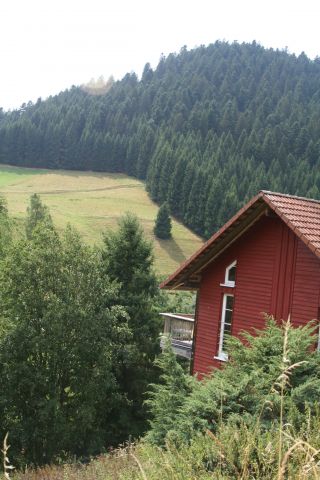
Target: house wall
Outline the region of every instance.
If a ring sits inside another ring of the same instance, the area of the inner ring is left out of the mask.
[[[297,243],[297,252],[295,266],[295,272],[293,285],[291,313],[292,317],[292,323],[296,326],[305,324],[312,319],[320,319],[319,311],[320,309],[320,261],[307,247],[302,241],[298,240]]]
[[[272,314],[278,319],[287,319],[290,312],[293,325],[300,325],[318,317],[320,284],[320,262],[284,223],[276,216],[270,217],[264,216],[256,223],[203,271],[198,303],[197,321],[193,363],[193,373],[205,374],[210,372],[213,367],[219,367],[224,363],[213,358],[218,352],[223,294],[229,293],[234,295],[234,305],[232,327],[232,335],[238,336],[242,330],[251,331],[255,328],[263,328],[265,324],[265,314]],[[234,288],[221,286],[225,278],[225,269],[235,260],[237,261],[236,284]]]

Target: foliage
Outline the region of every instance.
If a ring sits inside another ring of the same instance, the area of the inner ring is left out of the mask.
[[[104,95],[92,95],[80,88],[74,87],[44,101],[39,99],[35,104],[30,103],[19,110],[4,113],[0,120],[0,162],[37,167],[77,169],[126,173],[147,181],[147,188],[152,198],[160,204],[168,200],[171,212],[196,232],[207,237],[260,189],[275,190],[320,199],[320,129],[320,63],[318,58],[312,61],[303,53],[297,57],[285,51],[266,49],[255,42],[248,44],[218,42],[188,51],[183,47],[179,53],[162,57],[154,71],[147,63],[140,81],[134,73],[128,74],[120,81],[115,82]]]
[[[34,193],[30,198],[30,204],[27,210],[27,215],[25,227],[26,231],[26,235],[28,239],[30,239],[35,228],[39,223],[44,222],[48,225],[51,225],[53,228],[52,220],[47,206],[42,204],[41,200],[38,194]]]
[[[316,391],[319,386],[319,354],[311,351],[313,325],[293,330],[287,322],[282,328],[269,320],[266,331],[259,332],[259,337],[246,335],[247,346],[236,340],[229,341],[233,352],[232,360],[224,370],[218,371],[203,382],[188,379],[178,365],[169,349],[157,361],[163,371],[162,384],[153,386],[148,403],[153,410],[154,421],[146,439],[135,446],[129,445],[108,455],[97,458],[88,465],[65,465],[61,467],[47,467],[41,470],[17,474],[16,480],[37,480],[41,478],[70,479],[104,479],[133,480],[143,478],[150,480],[174,480],[192,478],[203,480],[249,480],[255,478],[262,480],[289,478],[293,480],[318,479],[320,475],[319,457],[320,443],[320,414],[317,395],[310,395],[314,384]],[[195,416],[199,417],[198,427],[188,436],[188,441],[182,441],[181,432],[176,432],[174,417],[185,417],[189,414],[193,417],[192,423],[196,425]],[[234,394],[237,374],[243,384],[243,377],[255,379],[239,389],[239,395]],[[224,376],[231,380],[230,390],[225,392]],[[165,433],[166,437],[164,448],[160,448],[152,443],[163,443]],[[202,411],[213,395],[213,400],[205,410],[205,419]],[[281,421],[280,413],[282,403],[285,414]],[[184,404],[193,405],[192,409],[186,409]],[[225,393],[230,393],[231,401]],[[219,390],[215,395],[214,387]]]
[[[144,188],[144,184],[140,181],[122,174],[111,174],[73,171],[44,171],[18,167],[5,167],[0,164],[0,184],[7,178],[7,183],[5,187],[0,185],[0,195],[2,190],[8,201],[8,208],[14,221],[13,232],[16,236],[25,231],[24,223],[25,215],[21,213],[29,204],[29,191],[38,191],[42,201],[50,208],[50,213],[58,231],[64,229],[69,221],[79,232],[87,244],[102,245],[102,233],[106,227],[110,229],[116,229],[119,218],[124,215],[130,204],[130,210],[137,215],[146,237],[153,241],[155,256],[154,266],[158,272],[166,275],[175,270],[182,260],[190,256],[202,244],[202,240],[179,222],[173,220],[174,239],[165,243],[154,240],[152,219],[156,216],[158,209],[157,205],[152,202]]]
[[[184,402],[186,397],[190,392],[192,381],[192,377],[184,372],[182,368],[177,361],[174,353],[171,347],[171,343],[170,338],[168,338],[163,352],[155,362],[161,372],[160,379],[160,383],[150,385],[149,397],[146,403],[149,407],[152,417],[150,424],[151,428],[146,436],[148,442],[158,445],[164,444],[166,437],[170,432],[175,430],[176,421],[176,417]]]
[[[148,384],[158,378],[153,363],[155,356],[159,351],[159,336],[161,328],[157,305],[159,297],[157,281],[153,268],[153,256],[151,243],[145,240],[142,229],[136,217],[129,213],[120,220],[118,230],[114,232],[106,232],[104,236],[104,245],[101,251],[102,270],[107,274],[110,279],[117,282],[120,286],[118,293],[118,300],[125,308],[128,314],[128,323],[132,336],[131,341],[127,343],[126,351],[122,352],[123,356],[122,370],[119,374],[121,387],[126,394],[131,406],[126,412],[122,419],[122,429],[127,431],[128,435],[136,436],[144,432],[146,425],[146,412],[143,405],[144,395]]]
[[[101,273],[99,257],[82,243],[77,233],[68,227],[61,240],[50,223],[42,222],[35,227],[29,240],[21,240],[11,246],[1,263],[0,276],[0,303],[2,335],[0,339],[0,406],[1,432],[10,431],[14,462],[43,464],[66,451],[79,455],[99,452],[106,445],[122,439],[118,419],[127,402],[117,380],[117,370],[121,361],[120,354],[130,336],[125,310],[119,305],[117,285]]]
[[[129,316],[129,325],[132,329],[134,341],[145,342],[145,345],[150,345],[143,350],[153,352],[155,341],[158,345],[156,338],[159,333],[158,327],[159,327],[153,307],[150,300],[156,298],[158,294],[158,284],[156,276],[153,270],[153,258],[152,245],[145,238],[141,227],[136,216],[130,213],[128,213],[119,220],[119,227],[117,231],[107,231],[103,237],[104,244],[101,250],[102,266],[104,270],[110,278],[120,284],[119,297],[121,300],[121,304],[126,306]]]
[[[4,256],[12,240],[12,229],[10,220],[8,214],[7,203],[5,198],[0,196],[0,260]]]
[[[191,291],[187,291],[175,290],[176,291],[160,290],[160,306],[162,312],[181,313],[193,314],[195,310],[196,300],[196,296],[195,292]]]
[[[186,396],[175,418],[174,432],[168,428],[167,435],[180,441],[190,441],[195,432],[203,432],[207,429],[216,432],[221,424],[239,424],[243,422],[249,426],[255,423],[258,417],[262,427],[267,428],[280,417],[280,409],[284,420],[300,427],[306,407],[315,410],[320,389],[320,358],[318,352],[309,351],[315,340],[311,334],[315,328],[310,326],[289,329],[287,334],[287,364],[283,367],[283,346],[285,330],[270,319],[265,330],[255,332],[255,336],[246,333],[242,334],[244,342],[235,338],[230,338],[228,348],[231,353],[231,361],[221,370],[216,370],[209,376],[200,382],[195,383],[190,394]],[[284,405],[280,402],[279,387],[279,378],[287,373],[287,368],[293,365],[290,370],[290,379],[283,388]],[[157,411],[153,410],[153,425],[158,425]],[[157,431],[151,431],[150,435],[157,437]],[[167,385],[158,388],[166,389]],[[177,369],[176,374],[181,375]]]
[[[155,236],[161,239],[167,239],[171,238],[171,228],[172,228],[169,208],[167,203],[166,202],[161,205],[161,206],[158,212],[155,224],[154,231]]]
[[[151,480],[183,480],[187,479],[208,480],[250,480],[254,479],[265,480],[275,479],[306,480],[318,480],[320,473],[318,454],[320,446],[320,416],[318,411],[314,416],[305,415],[306,423],[298,430],[287,429],[286,449],[280,470],[277,465],[278,435],[277,427],[273,426],[268,432],[254,426],[250,428],[243,424],[222,425],[216,435],[208,434],[203,435],[195,434],[189,445],[183,444],[177,446],[172,443],[167,443],[164,449],[142,442],[92,460],[88,465],[74,464],[66,464],[62,466],[48,466],[37,471],[28,470],[15,476],[15,480],[67,480],[140,480],[144,478]]]

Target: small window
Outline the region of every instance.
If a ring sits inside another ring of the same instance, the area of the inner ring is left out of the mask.
[[[226,361],[228,359],[228,355],[226,351],[226,345],[225,345],[227,337],[231,334],[233,311],[234,295],[224,294],[223,301],[222,309],[221,322],[220,334],[218,355],[215,358]]]
[[[236,267],[237,263],[235,260],[233,263],[226,268],[225,275],[225,279],[224,284],[220,284],[223,286],[233,287],[235,286],[236,272]]]

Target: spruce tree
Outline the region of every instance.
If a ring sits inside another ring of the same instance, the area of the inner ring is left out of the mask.
[[[168,204],[165,202],[160,208],[158,212],[155,224],[154,231],[155,236],[159,238],[160,239],[170,239],[172,235],[171,234],[171,227],[172,229],[170,214]]]
[[[140,435],[146,428],[146,409],[144,405],[144,394],[149,384],[157,379],[156,371],[153,362],[160,349],[159,342],[159,335],[161,331],[161,325],[160,318],[157,312],[158,296],[157,280],[153,268],[153,254],[151,244],[144,238],[143,231],[136,217],[128,212],[120,221],[118,230],[114,232],[107,232],[104,236],[104,243],[101,253],[101,266],[108,278],[120,284],[120,289],[118,293],[118,302],[124,306],[129,316],[128,324],[132,335],[123,354],[122,367],[119,371],[121,390],[125,392],[131,405],[122,419],[123,425],[133,437]]]

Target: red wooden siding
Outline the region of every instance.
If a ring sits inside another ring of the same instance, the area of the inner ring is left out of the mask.
[[[264,328],[264,313],[273,314],[278,320],[287,318],[290,313],[294,325],[304,324],[318,316],[320,283],[320,261],[290,229],[277,217],[263,217],[204,270],[199,292],[193,365],[193,371],[201,375],[207,373],[214,367],[219,367],[222,363],[214,358],[218,349],[223,293],[234,294],[234,306],[232,328],[232,334],[238,336],[242,330],[250,331],[254,328]],[[236,284],[235,288],[219,286],[224,283],[225,269],[237,259]]]
[[[292,306],[292,323],[297,326],[305,324],[313,319],[317,319],[319,314],[319,308],[320,304],[319,300],[320,272],[320,260],[299,240],[298,240],[293,287]]]
[[[217,355],[221,318],[222,300],[224,292],[234,294],[234,304],[232,334],[237,336],[241,330],[249,330],[253,327],[261,329],[264,325],[264,312],[270,312],[275,264],[277,259],[277,248],[282,231],[282,222],[275,218],[264,217],[232,245],[215,261],[209,265],[203,275],[199,295],[199,302],[197,324],[197,334],[195,340],[194,372],[208,373],[212,367],[218,367],[221,363],[213,358]],[[220,282],[224,284],[225,268],[237,259],[236,284],[234,288],[220,286]]]

